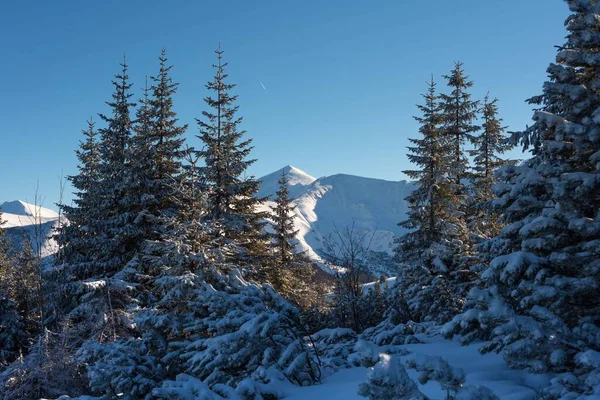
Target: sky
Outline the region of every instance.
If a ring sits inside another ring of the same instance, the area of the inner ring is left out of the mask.
[[[190,124],[186,136],[190,146],[200,147],[195,120],[205,108],[206,84],[213,76],[214,51],[221,42],[231,83],[236,83],[243,126],[255,147],[251,157],[258,159],[248,172],[259,177],[291,164],[317,177],[341,173],[392,180],[407,179],[402,171],[410,167],[405,153],[409,137],[418,137],[417,125],[413,118],[432,74],[438,82],[438,90],[445,91],[443,76],[453,68],[455,61],[462,61],[466,72],[474,82],[473,97],[479,99],[489,92],[491,97],[498,97],[501,116],[512,131],[522,130],[531,121],[532,107],[524,100],[541,92],[548,64],[554,60],[557,46],[564,42],[564,21],[568,14],[566,2],[558,0],[445,0],[411,1],[406,0],[200,1],[112,0],[104,1],[3,1],[0,13],[0,80],[0,200],[32,200],[37,183],[46,207],[59,200],[60,177],[77,172],[75,152],[87,119],[110,111],[105,104],[112,94],[111,80],[126,53],[135,96],[139,97],[146,76],[156,75],[161,48],[166,48],[174,80],[181,84],[173,102],[181,122]],[[68,187],[64,202],[72,198]],[[513,156],[525,157],[519,150]]]

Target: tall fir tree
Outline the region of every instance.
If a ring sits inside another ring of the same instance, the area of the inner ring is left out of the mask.
[[[78,174],[66,177],[75,191],[73,205],[61,204],[59,206],[67,222],[59,226],[54,237],[59,248],[55,262],[55,268],[49,273],[49,278],[54,284],[51,290],[50,296],[55,305],[54,311],[58,320],[78,306],[84,286],[83,281],[98,273],[98,269],[92,261],[100,245],[98,238],[100,221],[104,218],[101,205],[100,190],[102,182],[100,170],[101,157],[100,150],[100,144],[95,124],[90,117],[87,129],[82,131],[84,138],[79,144],[76,154],[78,161]]]
[[[544,84],[543,94],[528,101],[540,107],[534,114],[534,125],[514,137],[532,151],[532,158],[517,166],[502,167],[497,194],[499,198],[495,203],[503,212],[506,227],[488,246],[495,256],[484,275],[486,287],[472,290],[468,310],[445,327],[447,334],[464,333],[470,338],[483,338],[491,341],[483,350],[502,351],[509,365],[537,372],[565,372],[554,379],[547,398],[576,398],[570,391],[597,396],[600,377],[597,361],[600,353],[600,190],[600,96],[599,90],[600,62],[600,3],[596,1],[574,0],[567,2],[573,14],[565,21],[568,32],[566,44],[559,49],[556,60],[548,69],[549,80]]]
[[[156,238],[156,211],[159,207],[160,189],[156,176],[156,144],[152,121],[152,108],[150,104],[150,90],[147,78],[142,97],[139,99],[135,117],[135,122],[132,127],[132,133],[127,150],[128,164],[125,177],[126,187],[121,200],[131,212],[132,225],[137,231],[135,241],[139,242],[146,238]],[[139,252],[140,242],[135,246]]]
[[[448,230],[445,225],[449,222],[449,213],[452,203],[456,201],[452,194],[452,183],[448,175],[452,159],[444,136],[441,130],[441,110],[436,93],[434,78],[429,83],[428,92],[423,95],[425,103],[417,106],[422,113],[421,117],[413,117],[420,125],[419,131],[422,137],[418,139],[409,139],[413,146],[408,147],[409,152],[408,157],[411,162],[421,168],[417,170],[405,170],[405,174],[417,182],[417,187],[406,199],[409,205],[408,219],[398,225],[414,231],[403,237],[401,249],[406,252],[402,258],[418,260],[427,260],[428,265],[434,264],[428,249],[435,244],[447,239]],[[425,249],[425,257],[421,256]]]
[[[186,146],[182,153],[185,161],[182,167],[182,172],[179,181],[178,195],[179,207],[176,229],[177,233],[188,246],[190,246],[192,252],[199,253],[204,246],[210,241],[210,230],[204,218],[206,214],[206,195],[205,185],[202,178],[201,162],[200,155],[193,148]]]
[[[102,183],[100,189],[101,209],[104,214],[100,229],[103,234],[98,238],[101,242],[101,249],[97,258],[107,273],[113,273],[120,269],[135,249],[137,244],[131,237],[130,232],[132,216],[127,204],[122,201],[128,188],[127,176],[129,166],[128,147],[131,140],[133,125],[131,117],[131,110],[136,104],[130,100],[133,95],[129,92],[132,86],[129,82],[128,67],[124,58],[121,74],[115,75],[113,100],[106,103],[112,110],[112,115],[99,114],[106,126],[99,130],[101,139],[100,144],[101,161],[100,166],[100,176]]]
[[[465,292],[460,294],[461,299],[466,294],[466,290],[475,278],[472,268],[473,255],[472,244],[467,225],[468,216],[469,193],[467,185],[471,178],[469,171],[469,162],[465,148],[466,143],[473,140],[474,134],[480,129],[475,123],[480,102],[472,100],[469,91],[474,83],[465,75],[462,62],[456,62],[453,70],[445,77],[450,93],[440,95],[443,129],[447,145],[452,149],[453,159],[449,167],[449,175],[453,181],[453,189],[455,200],[452,204],[453,208],[450,212],[454,217],[456,232],[456,246],[454,246],[453,274],[457,284],[459,281]]]
[[[166,242],[175,235],[175,229],[181,208],[179,196],[182,175],[183,137],[187,125],[178,126],[176,115],[173,109],[173,98],[178,86],[169,75],[171,68],[167,63],[166,52],[163,48],[159,57],[160,66],[158,75],[152,78],[153,84],[150,88],[146,87],[136,114],[136,122],[129,152],[130,158],[128,198],[128,207],[137,211],[133,223],[138,229],[138,237],[137,252],[129,265],[135,268],[144,275],[157,275],[156,267],[160,269],[160,258]]]
[[[299,231],[295,227],[293,212],[295,208],[289,192],[287,171],[284,169],[278,181],[279,188],[276,194],[275,205],[271,207],[272,211],[271,216],[273,223],[273,232],[271,236],[273,251],[273,260],[267,268],[267,279],[275,288],[278,292],[301,308],[306,309],[316,303],[317,293],[314,286],[312,265],[306,254],[296,251],[297,240],[296,236]]]
[[[442,109],[437,97],[433,77],[424,96],[425,104],[417,106],[423,115],[415,118],[420,125],[419,131],[422,137],[418,139],[412,139],[407,158],[420,169],[403,171],[411,178],[417,181],[417,187],[406,199],[409,205],[408,219],[398,225],[412,230],[399,239],[398,260],[403,263],[404,286],[405,296],[411,299],[410,305],[414,319],[446,318],[456,312],[458,307],[449,287],[449,276],[453,268],[453,257],[457,250],[456,240],[461,229],[461,218],[454,212],[458,207],[459,198],[455,195],[453,182],[450,175],[453,156],[441,126],[442,120]]]
[[[85,141],[80,141],[79,148],[76,152],[78,163],[78,174],[66,177],[75,191],[74,205],[61,204],[59,205],[68,223],[59,227],[55,237],[60,247],[58,256],[60,262],[67,263],[80,262],[91,257],[90,239],[92,234],[90,222],[99,218],[97,214],[97,199],[92,196],[93,187],[98,184],[100,177],[99,171],[100,159],[98,136],[95,126],[95,122],[90,118],[87,129],[82,131]]]
[[[469,152],[473,158],[473,169],[471,190],[472,194],[469,201],[468,226],[471,235],[476,235],[478,239],[488,239],[497,235],[502,227],[498,214],[491,211],[489,206],[494,198],[493,188],[496,183],[496,171],[501,167],[512,163],[514,161],[500,157],[514,146],[504,134],[506,129],[498,115],[497,99],[490,100],[487,94],[484,99],[481,111],[483,123],[480,134],[471,138],[475,149]]]
[[[128,149],[131,140],[132,124],[129,111],[136,105],[131,100],[129,77],[127,73],[127,65],[125,59],[121,65],[122,70],[113,81],[114,90],[112,101],[106,102],[113,112],[109,115],[99,115],[107,125],[98,131],[100,137],[98,145],[99,163],[97,167],[97,175],[89,179],[90,184],[88,188],[82,186],[79,190],[86,193],[85,198],[90,200],[89,209],[76,211],[82,213],[83,229],[75,229],[73,236],[79,240],[78,234],[85,234],[86,250],[85,257],[65,260],[63,268],[67,281],[64,288],[66,296],[65,310],[80,340],[112,340],[128,330],[124,311],[131,300],[132,285],[126,281],[129,274],[125,266],[136,250],[136,230],[132,223],[135,215],[125,201],[129,183],[127,179],[130,167]],[[86,161],[79,166],[87,171]],[[66,237],[62,239],[70,243],[70,238]]]
[[[222,227],[224,237],[234,241],[246,251],[245,259],[254,263],[264,258],[268,246],[262,230],[266,213],[257,211],[257,207],[266,199],[256,198],[260,183],[253,176],[245,177],[246,169],[256,161],[248,158],[252,149],[252,139],[243,139],[246,132],[240,129],[242,118],[237,116],[239,106],[235,105],[238,96],[230,94],[236,85],[227,83],[227,74],[224,69],[228,64],[223,61],[223,51],[218,47],[217,53],[217,64],[212,66],[217,70],[213,79],[205,86],[213,95],[204,99],[210,110],[202,111],[203,119],[197,119],[200,130],[199,136],[205,147],[200,153],[205,163],[203,170],[203,180],[206,184],[207,206],[206,219],[214,222]]]
[[[179,84],[173,81],[169,74],[172,67],[167,64],[166,50],[163,48],[159,57],[160,66],[158,75],[152,78],[153,84],[151,88],[153,96],[149,103],[151,108],[152,126],[156,150],[156,174],[164,188],[172,191],[177,187],[175,183],[181,172],[181,162],[184,139],[183,135],[187,129],[187,125],[178,126],[178,120],[173,109],[173,96],[176,92]],[[165,201],[175,202],[173,195],[166,194]]]
[[[288,178],[284,170],[281,175],[278,181],[279,188],[276,194],[275,204],[272,208],[272,216],[275,231],[272,236],[278,264],[285,265],[291,261],[294,255],[294,242],[298,231],[295,227],[293,216],[293,212],[295,207],[289,197]]]
[[[450,94],[440,94],[442,113],[442,120],[445,134],[447,136],[454,155],[450,173],[454,180],[456,187],[457,194],[464,195],[464,180],[468,178],[468,169],[469,165],[464,146],[467,140],[472,140],[473,134],[480,129],[474,123],[477,117],[478,102],[472,100],[469,91],[473,84],[464,73],[462,62],[456,62],[455,67],[448,75],[443,75],[447,81],[447,85],[451,90]]]

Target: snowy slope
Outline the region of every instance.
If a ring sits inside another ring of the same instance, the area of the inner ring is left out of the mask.
[[[305,177],[304,180],[291,186],[296,192],[295,209],[296,227],[298,231],[299,250],[306,251],[313,260],[322,261],[325,243],[329,240],[338,243],[336,231],[342,231],[353,226],[356,237],[364,237],[363,244],[370,249],[370,264],[376,267],[373,274],[389,273],[395,237],[406,232],[396,224],[406,218],[407,206],[405,199],[415,185],[405,181],[396,182],[341,174],[320,178],[307,185],[310,175],[292,166],[295,176]],[[281,174],[280,170],[261,179],[262,183],[261,195],[271,195],[274,199],[274,193],[277,189],[277,180]]]
[[[466,385],[481,385],[490,389],[502,400],[532,400],[536,398],[536,391],[548,384],[549,378],[545,375],[537,375],[518,370],[509,369],[501,355],[493,353],[482,355],[477,351],[481,343],[465,346],[461,346],[456,340],[450,341],[437,336],[424,339],[425,343],[397,346],[415,354],[443,357],[451,366],[463,369],[466,375]],[[299,400],[303,399],[322,400],[365,400],[357,394],[359,384],[367,380],[367,368],[350,368],[341,370],[326,378],[321,385],[302,387],[290,385],[282,389],[285,400]],[[441,400],[446,398],[446,394],[437,382],[431,381],[424,385],[419,385],[419,390],[432,399]],[[409,375],[414,381],[418,381],[418,373],[413,370],[408,370]]]
[[[17,249],[22,245],[25,234],[29,237],[35,252],[40,247],[42,258],[54,254],[57,250],[56,242],[50,238],[54,229],[58,223],[59,217],[58,213],[52,210],[17,200],[17,201],[4,202],[0,206],[2,210],[2,220],[6,223],[1,227],[6,230],[8,235]]]

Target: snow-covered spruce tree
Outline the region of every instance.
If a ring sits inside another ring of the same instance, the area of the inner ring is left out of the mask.
[[[176,92],[179,84],[173,81],[169,74],[172,66],[167,65],[166,49],[162,49],[159,59],[160,67],[158,75],[152,78],[153,84],[151,88],[153,96],[149,103],[151,107],[152,127],[153,138],[155,142],[156,175],[163,191],[170,191],[170,193],[156,193],[157,197],[161,197],[160,201],[171,203],[160,208],[164,209],[174,208],[173,204],[176,200],[174,191],[177,186],[173,184],[181,172],[181,162],[184,140],[183,135],[187,129],[187,125],[178,126],[176,114],[173,110],[173,96]]]
[[[474,165],[471,178],[472,183],[471,188],[472,195],[469,201],[468,224],[469,233],[480,239],[488,239],[497,235],[502,227],[498,214],[490,211],[490,202],[494,198],[493,187],[496,182],[496,170],[505,165],[515,163],[511,160],[500,157],[514,146],[504,134],[507,128],[502,125],[502,120],[498,116],[497,98],[490,100],[486,94],[481,110],[483,122],[481,133],[473,136],[471,140],[476,149],[468,151],[473,158]]]
[[[217,222],[223,229],[223,236],[235,241],[246,250],[245,262],[255,262],[265,257],[268,246],[267,239],[262,231],[266,214],[257,210],[257,206],[265,200],[256,197],[260,182],[252,177],[245,177],[246,170],[256,160],[248,158],[252,149],[252,139],[244,139],[245,131],[239,129],[243,118],[237,116],[238,108],[235,104],[238,96],[230,94],[236,85],[225,82],[228,76],[225,70],[227,63],[223,62],[223,52],[220,48],[216,51],[217,57],[216,72],[213,80],[207,83],[206,87],[213,95],[203,99],[210,109],[202,112],[203,119],[197,119],[200,130],[199,137],[205,147],[200,153],[204,161],[203,176],[207,191],[207,214],[205,219]]]
[[[448,94],[441,94],[440,99],[442,114],[443,132],[447,139],[453,155],[453,159],[450,164],[449,176],[454,180],[453,191],[456,201],[452,204],[456,207],[450,212],[456,217],[456,245],[454,255],[452,277],[455,282],[455,288],[460,288],[457,296],[463,299],[476,277],[472,270],[473,258],[472,245],[467,227],[469,195],[467,184],[470,178],[469,167],[469,161],[466,155],[465,145],[467,141],[472,141],[474,135],[480,128],[475,123],[480,102],[472,100],[469,91],[473,84],[465,74],[462,62],[456,62],[455,67],[449,74],[444,76],[447,81],[447,86],[452,91]]]
[[[109,115],[99,115],[107,125],[100,129],[98,149],[100,157],[96,173],[89,177],[90,187],[82,186],[79,190],[86,193],[85,197],[90,202],[85,204],[86,208],[79,211],[83,215],[74,223],[82,223],[81,229],[71,231],[78,240],[82,239],[78,234],[85,234],[86,252],[84,257],[69,258],[70,252],[65,250],[64,272],[68,280],[64,288],[67,299],[66,312],[71,320],[73,329],[80,330],[79,336],[83,340],[112,340],[128,329],[126,319],[123,311],[131,301],[131,291],[133,286],[127,282],[128,277],[123,268],[136,249],[138,243],[134,240],[137,230],[132,223],[134,215],[123,200],[128,189],[126,180],[129,166],[128,151],[132,128],[130,110],[135,104],[130,101],[131,96],[126,64],[124,60],[121,73],[117,74],[113,83],[115,89],[111,100],[107,104],[113,112]],[[82,171],[87,171],[93,164],[85,165],[88,161],[80,161]],[[71,241],[70,237],[62,237],[68,246]],[[81,179],[88,179],[80,174]]]
[[[131,238],[137,242],[134,255],[128,262],[128,267],[136,272],[140,283],[158,275],[164,262],[163,255],[171,244],[170,240],[174,237],[180,211],[180,194],[182,174],[183,135],[188,125],[178,126],[176,114],[173,110],[173,98],[178,86],[168,74],[172,67],[167,65],[166,51],[163,49],[159,58],[160,66],[158,76],[152,77],[153,85],[149,90],[147,84],[136,115],[137,120],[133,129],[134,133],[128,151],[130,161],[127,176],[127,188],[122,201],[133,214],[132,225],[138,232]]]
[[[58,259],[56,272],[50,279],[58,276],[59,282],[51,298],[58,317],[65,316],[62,321],[54,320],[57,332],[50,332],[44,324],[35,342],[34,350],[19,363],[13,363],[8,374],[1,378],[6,387],[9,398],[49,397],[65,393],[77,393],[83,380],[78,365],[72,361],[74,352],[83,342],[113,340],[130,329],[129,323],[123,311],[131,301],[132,286],[125,281],[126,275],[122,273],[123,263],[131,249],[130,216],[121,202],[126,188],[127,161],[127,148],[131,130],[130,109],[133,105],[130,100],[127,66],[123,61],[123,69],[113,82],[115,89],[112,101],[107,103],[113,111],[110,116],[101,115],[101,119],[106,122],[106,126],[98,131],[99,141],[91,123],[85,133],[86,137],[79,150],[79,174],[69,178],[77,191],[74,207],[62,207],[71,223],[58,232],[57,239],[61,247],[61,255]],[[69,328],[60,332],[59,323]],[[44,303],[37,300],[40,309],[44,310]]]
[[[401,264],[401,285],[394,289],[404,291],[403,297],[408,299],[411,319],[418,321],[435,319],[440,321],[447,320],[460,309],[449,279],[454,267],[453,256],[460,250],[463,227],[461,217],[456,211],[459,207],[460,198],[455,194],[455,186],[450,175],[453,157],[447,136],[441,128],[441,109],[432,79],[427,93],[423,96],[426,103],[418,106],[423,115],[415,118],[421,125],[419,129],[422,137],[418,139],[410,139],[413,146],[409,147],[408,159],[420,169],[403,171],[412,179],[416,180],[418,186],[406,199],[409,204],[408,219],[399,225],[412,230],[400,238],[397,257]]]
[[[98,134],[91,117],[87,124],[87,129],[82,131],[84,138],[79,144],[79,148],[75,151],[78,161],[78,174],[66,177],[75,191],[72,205],[58,204],[67,222],[57,227],[54,237],[59,247],[54,263],[55,267],[48,274],[48,280],[53,283],[49,294],[53,307],[53,312],[56,322],[76,306],[77,298],[70,290],[63,290],[71,285],[75,272],[84,271],[91,267],[89,262],[93,257],[98,243],[94,238],[97,233],[97,223],[102,217],[100,207],[100,200],[97,195],[100,183],[100,154]]]
[[[275,204],[272,208],[271,218],[273,222],[273,232],[271,236],[274,256],[268,264],[266,276],[267,281],[271,283],[278,292],[305,310],[315,303],[317,294],[312,282],[314,273],[310,261],[303,253],[298,253],[295,249],[297,242],[296,236],[298,231],[295,227],[293,212],[294,208],[293,199],[289,199],[288,176],[283,172],[278,182],[279,188],[276,194]]]
[[[274,246],[279,265],[285,265],[289,263],[294,256],[294,243],[298,231],[295,227],[293,213],[295,207],[292,203],[292,199],[289,198],[288,177],[283,171],[278,183],[279,187],[276,193],[275,206],[272,207],[272,219],[274,223],[274,232],[272,236],[274,240]]]
[[[443,75],[447,82],[447,86],[452,90],[450,94],[440,94],[440,98],[442,113],[443,132],[447,136],[448,142],[452,149],[453,159],[450,165],[450,175],[453,179],[455,185],[454,189],[457,195],[461,196],[465,196],[464,180],[468,178],[469,163],[464,150],[464,146],[467,140],[471,140],[473,134],[479,130],[479,127],[474,124],[477,116],[478,102],[471,100],[471,95],[468,91],[473,85],[472,81],[468,80],[468,76],[464,75],[463,63],[456,61],[455,67],[448,75]]]
[[[480,102],[472,100],[469,91],[473,84],[464,73],[462,62],[456,62],[455,67],[449,74],[444,76],[451,91],[449,94],[440,94],[440,104],[442,111],[443,132],[447,140],[447,144],[451,149],[453,158],[449,166],[449,175],[454,181],[453,191],[456,198],[454,213],[460,223],[456,225],[459,239],[464,243],[462,249],[458,248],[455,255],[456,263],[461,263],[464,269],[469,268],[464,258],[469,249],[469,239],[466,224],[466,217],[468,194],[466,183],[469,177],[469,162],[464,147],[467,141],[471,141],[474,134],[480,129],[475,123]],[[469,280],[470,273],[464,270],[464,280]]]
[[[122,65],[122,72],[115,76],[114,86],[113,101],[107,102],[112,111],[112,115],[99,114],[106,126],[100,129],[100,152],[101,156],[100,171],[101,188],[99,190],[102,202],[101,207],[104,217],[100,224],[101,235],[97,238],[100,245],[100,251],[96,258],[98,262],[95,264],[110,275],[121,269],[128,257],[136,248],[137,243],[130,239],[129,224],[131,217],[127,204],[122,201],[128,188],[126,179],[129,173],[130,164],[129,149],[133,128],[133,122],[130,115],[132,109],[136,104],[129,99],[134,95],[129,92],[132,86],[127,73],[128,67],[124,59]]]
[[[75,191],[73,201],[74,205],[60,204],[61,209],[68,223],[59,227],[55,238],[60,246],[60,250],[58,264],[79,262],[90,258],[89,238],[92,233],[88,226],[92,220],[96,217],[97,199],[93,198],[90,190],[99,182],[99,173],[100,155],[97,130],[91,118],[87,123],[87,129],[82,131],[84,138],[80,143],[76,153],[78,161],[78,174],[66,177]]]
[[[147,242],[160,240],[179,213],[179,194],[182,165],[184,135],[187,125],[179,126],[173,107],[173,96],[176,92],[178,85],[169,75],[172,66],[167,65],[166,52],[164,48],[159,57],[160,66],[158,75],[150,78],[153,83],[149,90],[146,86],[144,97],[141,101],[136,116],[136,122],[130,148],[129,186],[137,186],[134,191],[130,189],[130,208],[138,208],[134,223],[140,228],[138,250],[140,252]]]
[[[448,333],[470,330],[487,332],[491,343],[482,350],[502,351],[509,365],[538,372],[551,371],[571,374],[563,383],[564,394],[570,390],[590,394],[598,391],[600,343],[600,251],[600,93],[599,89],[600,63],[600,3],[596,1],[568,1],[572,14],[565,23],[569,32],[566,44],[560,48],[556,60],[548,69],[549,81],[544,84],[543,94],[528,100],[542,108],[535,112],[533,126],[516,135],[526,149],[531,147],[533,157],[518,166],[505,166],[501,170],[496,206],[503,210],[506,227],[488,244],[495,257],[483,275],[486,285],[485,297],[478,291],[472,295],[478,298],[476,305],[446,327]],[[554,393],[562,391],[554,387]]]

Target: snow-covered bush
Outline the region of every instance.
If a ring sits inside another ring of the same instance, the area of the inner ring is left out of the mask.
[[[152,392],[152,396],[157,399],[200,400],[240,400],[232,390],[229,392],[229,396],[224,397],[211,390],[208,386],[198,379],[186,374],[179,374],[174,381],[165,381],[160,388],[155,388]]]
[[[212,388],[200,380],[190,375],[184,374],[177,375],[176,379],[164,381],[160,387],[156,388],[152,391],[152,398],[161,399],[202,400],[265,400],[282,398],[284,395],[282,388],[281,382],[285,381],[285,376],[280,371],[273,367],[268,369],[260,368],[250,377],[243,380],[237,384],[235,388],[222,384],[216,384]]]
[[[353,355],[353,350],[358,338],[357,334],[352,330],[348,328],[337,328],[335,329],[324,329],[311,335],[310,337],[321,362],[324,374],[330,374],[342,368],[346,368],[350,366],[349,357]]]
[[[499,397],[494,394],[489,388],[482,386],[476,385],[471,386],[465,386],[460,388],[456,393],[453,400],[499,400]]]
[[[243,400],[264,400],[279,399],[285,396],[282,383],[287,381],[286,377],[276,366],[272,366],[268,368],[260,367],[252,373],[250,377],[238,383],[235,389],[235,393]],[[218,390],[218,384],[215,390]]]
[[[422,385],[432,380],[438,382],[444,391],[456,393],[464,384],[465,376],[464,372],[460,369],[450,366],[443,358],[435,356],[430,356],[419,354],[414,354],[407,361],[406,366],[419,372],[419,381]]]
[[[374,367],[370,368],[367,374],[368,381],[359,385],[358,394],[371,400],[425,400],[426,396],[419,391],[417,385],[409,376],[403,364],[397,356],[382,354],[380,360]]]
[[[449,320],[460,311],[461,303],[461,297],[457,295],[453,281],[447,273],[446,263],[440,260],[441,254],[432,254],[438,251],[443,252],[449,252],[443,248],[430,248],[425,251],[433,253],[427,256],[423,256],[425,261],[408,264],[402,264],[399,268],[398,283],[392,290],[392,295],[401,300],[398,304],[403,304],[402,309],[397,310],[398,316],[402,315],[404,321],[431,322],[443,323]],[[427,261],[426,257],[430,256],[431,260]],[[445,256],[451,257],[451,253]]]
[[[90,389],[95,393],[104,393],[114,396],[120,393],[126,393],[127,398],[142,398],[152,391],[167,375],[166,367],[160,358],[153,354],[147,342],[136,338],[131,338],[104,344],[91,343],[84,346],[79,353],[80,362],[88,365],[88,374],[90,382]]]
[[[359,340],[354,347],[354,353],[349,357],[349,361],[356,366],[371,367],[375,365],[380,359],[380,351],[379,347],[372,343],[364,340]]]
[[[425,333],[428,324],[418,324],[411,321],[404,323],[399,323],[395,324],[393,318],[387,318],[384,321],[377,325],[364,331],[361,336],[364,339],[370,341],[379,346],[390,345],[397,345],[417,343],[421,343],[421,342],[416,335]]]
[[[600,353],[592,350],[589,350],[578,354],[575,359],[576,365],[576,369],[572,372],[568,372],[558,375],[552,379],[549,387],[545,388],[542,393],[544,399],[583,400],[593,398],[600,398]]]
[[[156,293],[162,296],[153,308],[140,311],[136,320],[139,337],[110,343],[89,345],[81,351],[82,359],[89,362],[89,372],[94,390],[104,393],[128,393],[135,398],[144,397],[165,380],[175,380],[177,375],[186,374],[198,379],[212,389],[219,385],[234,387],[249,378],[255,383],[245,382],[246,391],[269,387],[264,383],[261,387],[259,377],[271,379],[272,375],[257,372],[277,365],[282,377],[302,386],[320,380],[320,368],[318,360],[299,323],[298,311],[270,287],[245,281],[237,270],[232,269],[228,275],[221,274],[216,268],[181,273],[175,268],[156,281]]]
[[[192,310],[206,314],[203,318],[193,320],[183,327],[190,337],[183,343],[173,344],[172,351],[179,352],[186,368],[195,375],[207,379],[209,383],[216,381],[234,382],[247,376],[247,371],[253,371],[260,367],[267,367],[276,363],[281,367],[288,378],[297,383],[313,382],[319,380],[318,364],[313,352],[309,349],[299,322],[298,311],[278,294],[268,285],[259,285],[246,282],[236,270],[232,270],[229,276],[221,276],[212,284],[205,283],[191,301],[189,305]]]
[[[491,338],[493,329],[502,323],[506,321],[513,315],[513,311],[498,294],[496,288],[484,289],[475,287],[470,290],[464,307],[465,311],[461,314],[457,315],[443,326],[441,332],[446,338],[451,338],[456,335],[460,335],[460,342],[465,345],[477,340],[488,340]]]

